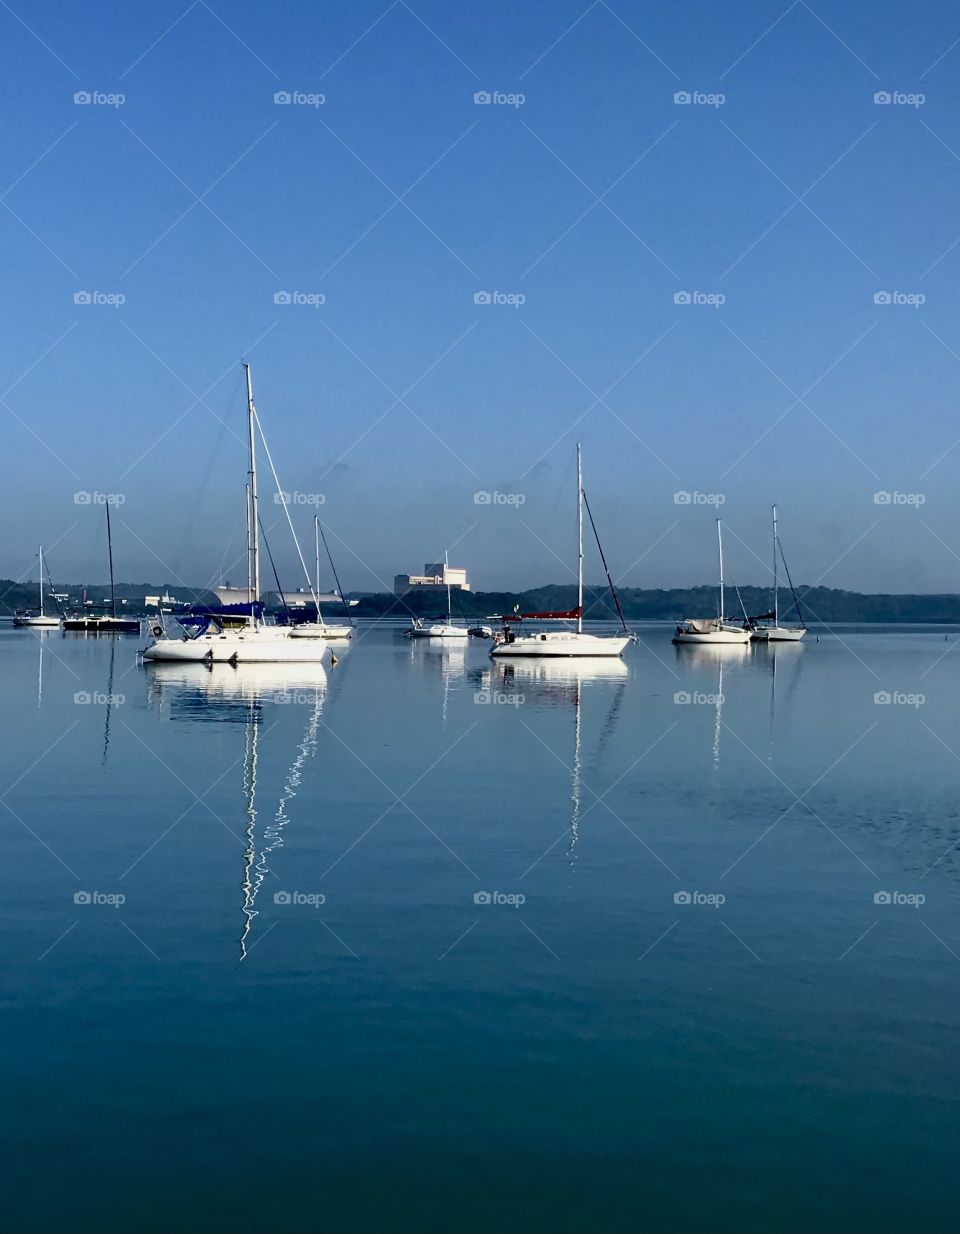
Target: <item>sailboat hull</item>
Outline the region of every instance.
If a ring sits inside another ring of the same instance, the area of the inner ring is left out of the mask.
[[[65,618],[62,624],[64,630],[71,631],[81,631],[89,633],[139,633],[141,628],[140,619],[128,619],[105,616],[97,617]]]
[[[353,627],[348,625],[338,625],[311,623],[305,623],[290,627],[290,638],[309,639],[324,638],[328,640],[335,640],[349,639],[353,637]]]
[[[255,630],[229,631],[182,639],[158,638],[143,651],[143,660],[151,662],[261,663],[301,663],[320,662],[326,651],[326,642],[321,638],[293,639],[281,628],[261,627]]]
[[[798,642],[805,636],[806,628],[776,627],[759,627],[752,632],[752,637],[755,641],[774,642]]]
[[[689,644],[708,644],[717,645],[746,644],[751,641],[751,633],[747,631],[718,629],[704,632],[686,631],[678,631],[671,642],[678,645]]]
[[[18,627],[59,628],[60,624],[60,618],[52,616],[24,616],[14,617],[12,625]]]
[[[415,639],[466,639],[470,636],[467,628],[450,623],[436,622],[428,625],[417,623],[404,632],[408,637]]]
[[[602,636],[584,633],[562,632],[549,632],[541,634],[517,637],[511,642],[506,641],[498,643],[490,653],[492,658],[535,657],[620,657],[631,640],[628,636]]]

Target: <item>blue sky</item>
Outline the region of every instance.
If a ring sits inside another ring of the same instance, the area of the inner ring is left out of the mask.
[[[777,501],[795,579],[860,590],[960,590],[960,520],[957,515],[960,231],[960,14],[950,4],[756,3],[751,5],[403,0],[181,3],[18,3],[0,8],[3,73],[0,380],[3,419],[0,576],[29,575],[37,540],[50,545],[54,573],[72,580],[103,578],[102,512],[74,501],[75,492],[120,493],[115,548],[120,578],[206,584],[241,552],[243,461],[242,355],[252,361],[257,401],[284,489],[302,496],[292,515],[307,537],[318,493],[346,587],[373,589],[449,550],[481,589],[566,581],[573,533],[572,444],[583,439],[587,487],[615,573],[629,586],[682,586],[714,578],[714,495],[721,495],[731,578],[765,580],[770,502]],[[300,581],[264,474],[264,514],[286,583]],[[124,302],[75,304],[78,291]],[[506,303],[474,303],[477,292],[499,293]],[[299,293],[304,303],[275,304],[277,292]]]

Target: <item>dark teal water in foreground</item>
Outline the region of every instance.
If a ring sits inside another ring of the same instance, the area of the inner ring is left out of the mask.
[[[4,701],[0,754],[3,1050],[0,1054],[0,1228],[6,1231],[272,1232],[341,1231],[950,1231],[956,1228],[960,993],[960,647],[956,630],[848,628],[805,645],[727,653],[671,648],[667,627],[648,627],[620,666],[491,667],[485,644],[435,650],[382,627],[366,631],[333,669],[139,668],[136,642],[0,630]]]

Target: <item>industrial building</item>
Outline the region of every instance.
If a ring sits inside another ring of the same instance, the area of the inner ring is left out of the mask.
[[[413,590],[445,590],[448,586],[453,590],[470,591],[470,585],[467,579],[467,572],[465,568],[452,567],[443,562],[435,563],[427,562],[422,575],[397,574],[394,579],[394,595],[402,596]]]

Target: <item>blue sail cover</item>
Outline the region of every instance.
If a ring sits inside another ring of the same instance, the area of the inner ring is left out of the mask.
[[[263,602],[258,602],[221,605],[195,605],[172,615],[182,624],[200,624],[212,617],[240,618],[254,617],[261,621],[263,614]]]

